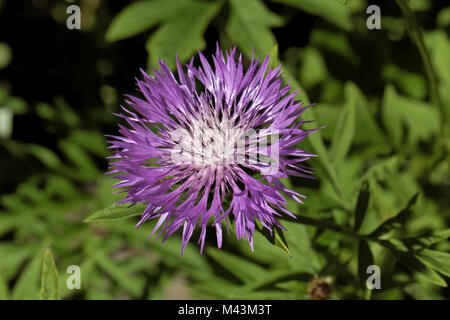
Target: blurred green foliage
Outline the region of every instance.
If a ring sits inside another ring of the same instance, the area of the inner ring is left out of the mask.
[[[21,90],[11,74],[22,69],[20,57],[30,49],[8,43],[8,37],[0,38],[0,190],[0,299],[151,299],[180,298],[313,299],[311,284],[319,278],[326,279],[332,288],[332,299],[448,299],[450,270],[450,191],[449,119],[450,115],[450,9],[431,1],[380,1],[382,30],[367,30],[366,25],[368,1],[362,0],[213,0],[143,0],[114,4],[104,1],[81,1],[82,27],[79,32],[65,29],[65,7],[73,1],[35,1],[23,6],[0,0],[0,23],[13,13],[32,19],[32,12],[50,22],[60,38],[72,37],[74,31],[84,35],[74,45],[84,51],[91,45],[100,54],[89,58],[80,53],[79,62],[73,62],[82,79],[68,77],[70,83],[76,83],[78,100],[49,85],[50,98],[42,98]],[[325,127],[300,145],[320,156],[310,161],[318,180],[284,179],[283,183],[308,196],[303,206],[290,201],[289,208],[298,215],[297,221],[283,221],[288,230],[270,235],[261,230],[255,234],[255,251],[251,252],[245,241],[236,241],[232,233],[225,236],[223,250],[215,249],[214,237],[207,236],[207,250],[202,256],[195,242],[190,244],[180,259],[180,239],[174,235],[164,244],[146,240],[154,223],[134,229],[140,209],[114,205],[122,196],[109,187],[115,182],[104,174],[108,152],[103,134],[115,132],[116,113],[133,79],[123,79],[126,89],[116,85],[122,77],[123,55],[142,64],[142,52],[146,53],[148,70],[157,66],[158,59],[164,59],[173,68],[176,55],[186,63],[197,49],[212,53],[217,42],[225,49],[236,45],[246,58],[270,54],[273,64],[281,63],[291,86],[302,89],[297,98],[317,104],[306,112],[305,119]],[[369,290],[365,287],[366,269],[371,263],[381,267],[381,290]],[[68,290],[66,267],[77,264],[81,269],[81,290]],[[67,61],[59,56],[51,57],[56,61]],[[92,74],[100,80],[92,83]]]

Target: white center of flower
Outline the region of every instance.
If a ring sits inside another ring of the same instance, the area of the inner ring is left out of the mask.
[[[238,152],[244,132],[242,128],[237,128],[227,119],[211,121],[205,121],[205,119],[195,119],[188,128],[181,128],[171,132],[171,136],[172,140],[175,144],[171,152],[171,161],[176,164],[189,164],[201,167],[207,166],[214,167],[232,164],[239,162],[239,156]]]

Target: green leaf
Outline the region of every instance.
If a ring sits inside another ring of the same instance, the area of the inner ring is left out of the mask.
[[[435,271],[432,269],[427,267],[420,261],[410,252],[403,252],[395,250],[391,250],[392,254],[408,269],[412,271],[413,276],[416,277],[420,281],[424,281],[429,283],[435,285],[442,287],[447,287],[446,281]]]
[[[270,60],[269,66],[273,66],[271,67],[274,68],[280,64],[279,60],[278,59],[278,45],[276,45],[270,50],[269,54]]]
[[[334,0],[273,0],[273,1],[296,7],[310,14],[322,17],[322,18],[347,31],[353,30],[350,8]]]
[[[119,220],[141,215],[146,208],[141,205],[137,204],[130,207],[130,204],[116,204],[116,203],[109,207],[96,212],[85,219],[84,222],[89,223],[89,222],[110,221]]]
[[[424,269],[420,272],[414,272],[414,276],[420,281],[422,281],[441,287],[447,287],[447,284],[444,278],[441,277],[437,272],[432,269]]]
[[[59,300],[60,298],[58,291],[58,274],[52,254],[50,248],[46,248],[44,252],[42,268],[41,281],[41,287],[39,297],[40,300]]]
[[[127,275],[121,267],[117,263],[113,261],[106,255],[102,252],[98,252],[95,256],[95,260],[100,268],[106,272],[109,275],[118,283],[119,287],[124,289],[135,297],[139,297],[141,295],[144,288],[145,282],[143,278],[134,276]]]
[[[7,107],[0,107],[0,138],[3,139],[8,139],[11,137],[13,130],[13,112]]]
[[[427,91],[427,86],[426,82],[424,78],[421,74],[411,72],[400,68],[394,65],[390,64],[384,67],[382,72],[383,78],[394,83],[407,95],[420,100],[425,98]]]
[[[355,133],[353,139],[353,143],[358,143],[364,145],[364,146],[377,145],[378,149],[383,153],[387,153],[389,150],[387,141],[382,131],[376,121],[376,116],[374,110],[372,110],[371,106],[361,90],[352,82],[349,91],[355,101],[355,112],[356,116],[355,121]]]
[[[59,140],[59,147],[70,161],[75,165],[78,170],[74,172],[73,168],[69,167],[65,168],[65,172],[74,178],[85,179],[87,180],[92,179],[98,176],[99,171],[94,161],[86,151],[78,145],[73,142],[69,140]]]
[[[203,50],[206,46],[203,34],[211,20],[219,11],[223,3],[222,1],[210,2],[191,1],[188,6],[181,8],[178,13],[166,21],[147,41],[146,47],[150,57],[151,66],[157,66],[159,59],[165,59],[169,67],[172,68],[176,65],[176,54],[181,61],[185,61],[192,56],[196,49]]]
[[[423,249],[450,238],[450,229],[443,229],[445,230],[433,231],[428,231],[413,237],[411,237],[400,239],[402,241],[407,245],[411,247],[415,250]]]
[[[378,237],[392,230],[397,228],[401,228],[410,216],[414,209],[415,204],[417,200],[419,194],[417,192],[410,200],[406,207],[402,210],[395,216],[389,219],[384,222],[375,230],[369,235],[373,237]]]
[[[61,162],[57,154],[53,151],[52,150],[40,145],[34,144],[29,144],[27,147],[28,152],[29,152],[37,158],[45,165],[50,168],[54,168],[52,169],[58,168],[61,164]]]
[[[9,296],[9,291],[7,282],[5,278],[4,277],[2,268],[3,268],[0,263],[0,300],[8,300]]]
[[[343,161],[352,143],[355,129],[355,105],[356,99],[355,95],[356,90],[354,85],[352,83],[348,83],[345,88],[347,98],[347,102],[343,109],[340,113],[330,149],[330,156],[332,159],[335,166],[339,165],[341,161]]]
[[[231,273],[237,278],[241,280],[246,283],[249,283],[253,281],[259,280],[265,277],[267,272],[260,266],[250,261],[229,253],[223,250],[214,249],[210,247],[207,252],[214,260]]]
[[[303,84],[306,88],[310,88],[323,82],[326,78],[328,73],[324,59],[320,51],[313,47],[309,46],[310,47],[306,47],[303,53],[303,58],[302,65],[300,71],[300,78]]]
[[[257,225],[257,231],[258,231],[273,245],[279,248],[290,256],[291,256],[291,253],[289,249],[288,244],[284,236],[283,231],[283,230],[277,227],[273,228],[272,232],[271,232],[262,225],[259,221],[255,220],[255,221]]]
[[[358,274],[361,287],[366,298],[369,299],[371,294],[371,290],[367,287],[366,283],[367,277],[367,267],[373,265],[374,261],[372,253],[368,245],[365,241],[360,241],[358,248]]]
[[[369,202],[370,196],[369,188],[367,180],[364,180],[360,189],[359,193],[355,210],[354,231],[357,232],[360,228],[364,220],[364,218],[366,214]]]
[[[298,216],[297,220],[283,221],[283,224],[286,228],[288,230],[285,235],[289,244],[289,249],[292,254],[292,258],[287,260],[292,269],[313,274],[317,274],[323,267],[322,262],[323,262],[320,258],[320,254],[315,250],[314,245],[311,239],[312,235],[308,231],[308,227],[302,224],[303,218]]]
[[[244,1],[236,0],[230,0],[231,10],[229,19],[226,28],[226,32],[233,42],[237,44],[248,57],[251,57],[253,52],[258,56],[266,56],[269,51],[275,46],[276,40],[269,28],[282,25],[283,21],[279,16],[273,13],[259,0],[248,0]]]
[[[12,291],[12,300],[33,300],[37,298],[39,294],[39,283],[40,273],[42,258],[41,251],[39,251],[39,254],[35,256],[27,266],[20,276],[17,282]]]
[[[439,13],[436,18],[436,22],[439,27],[444,28],[450,25],[450,7],[444,7]]]
[[[2,69],[8,66],[12,58],[12,51],[9,45],[3,42],[0,42],[0,69]]]
[[[151,1],[141,1],[133,3],[121,11],[114,19],[110,25],[106,33],[106,40],[109,42],[117,41],[131,37],[152,27],[171,16],[180,8],[188,4],[189,2],[185,0],[173,0],[169,1],[165,0],[155,0]]]
[[[445,252],[436,251],[436,250],[425,249],[415,254],[417,259],[427,266],[439,272],[448,277],[450,277],[450,254]]]
[[[336,192],[340,196],[339,198],[342,202],[342,206],[349,210],[351,210],[345,198],[342,186],[331,160],[320,131],[320,130],[308,136],[308,141],[318,156],[319,161],[323,166]],[[297,95],[306,105],[310,104],[310,100],[306,92],[288,69],[282,68],[285,75],[284,82],[290,81],[291,87],[300,91]],[[308,108],[304,113],[304,118],[307,120],[317,120],[313,108]],[[274,54],[278,51],[278,47],[274,46],[271,50],[271,59],[274,59]],[[312,125],[305,125],[305,128],[310,129],[318,128],[316,123]]]
[[[410,146],[421,140],[429,140],[433,135],[437,133],[438,127],[438,112],[434,105],[415,100],[398,95],[393,86],[388,86],[383,96],[382,107],[382,118],[387,130],[391,137],[393,145],[399,148],[404,142],[404,128],[408,129],[407,140]]]

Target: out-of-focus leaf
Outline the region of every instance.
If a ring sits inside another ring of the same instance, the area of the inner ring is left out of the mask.
[[[27,150],[37,158],[45,165],[50,168],[54,168],[52,169],[58,168],[61,164],[61,162],[59,158],[56,153],[49,149],[43,146],[36,144],[32,144],[28,145]]]
[[[52,254],[50,249],[46,248],[44,252],[42,268],[41,281],[41,287],[39,297],[40,300],[59,300],[60,298],[58,291],[58,274]]]
[[[27,266],[20,276],[12,291],[12,300],[34,300],[38,298],[39,292],[39,286],[40,272],[42,260],[42,256],[39,250],[39,254],[35,256]]]
[[[415,272],[414,275],[420,281],[424,281],[431,284],[442,287],[447,287],[447,283],[446,282],[437,272],[432,269],[422,269],[421,272]]]
[[[187,0],[173,0],[169,1],[165,0],[154,0],[152,1],[139,1],[131,4],[121,11],[114,19],[110,25],[106,33],[106,40],[110,42],[128,38],[146,30],[166,19],[179,9],[189,3]]]
[[[9,296],[9,289],[7,283],[7,282],[3,275],[1,263],[0,264],[0,300],[7,300]]]
[[[11,49],[9,45],[3,42],[0,42],[0,69],[2,69],[8,66],[12,58],[12,53]]]
[[[80,124],[81,120],[80,118],[74,110],[67,102],[64,97],[60,96],[57,96],[54,100],[54,104],[59,114],[58,116],[59,118],[58,120],[63,122],[66,125],[70,127],[74,127]]]
[[[246,283],[247,283],[261,279],[266,276],[266,272],[263,268],[256,264],[250,261],[224,251],[225,250],[218,250],[210,247],[207,252],[214,260],[231,273],[239,279]]]
[[[372,237],[378,237],[392,230],[397,228],[401,228],[408,219],[413,211],[414,210],[414,206],[417,200],[419,194],[417,192],[410,200],[406,207],[402,210],[395,216],[389,219],[384,222],[375,230],[371,234]]]
[[[13,112],[8,108],[4,107],[0,107],[0,138],[5,139],[9,139],[12,134],[13,128]]]
[[[347,37],[347,34],[343,32],[340,33],[335,30],[331,31],[319,29],[312,29],[310,36],[310,42],[317,47],[326,52],[327,51],[337,54],[347,59],[352,63],[359,63],[359,57],[354,51]]]
[[[95,163],[85,150],[78,145],[73,142],[69,140],[59,140],[59,146],[64,153],[71,162],[79,169],[74,172],[73,168],[65,168],[65,172],[72,177],[78,179],[88,180],[93,179],[98,176],[99,171]]]
[[[355,94],[355,90],[354,85],[350,83],[346,85],[346,92],[347,100],[346,104],[343,109],[340,113],[333,138],[330,151],[330,156],[335,166],[339,166],[339,165],[344,159],[352,143],[355,129],[355,105],[356,101]]]
[[[446,28],[445,27],[450,25],[450,7],[444,7],[439,13],[436,19],[436,23],[442,28]]]
[[[145,208],[141,205],[137,204],[130,207],[130,204],[114,204],[109,207],[96,212],[85,219],[84,222],[91,222],[110,221],[124,219],[140,215],[142,214]]]
[[[319,1],[315,0],[273,0],[276,2],[280,2],[291,6],[296,7],[310,14],[319,16],[331,23],[349,32],[353,28],[351,16],[351,12],[348,6],[342,4],[335,0],[323,0]]]
[[[448,53],[450,50],[450,40],[447,33],[443,30],[434,30],[425,34],[425,44],[429,49],[433,66],[438,79],[439,91],[443,101],[445,115],[440,115],[446,117],[447,126],[444,128],[447,135],[450,129],[450,92],[448,89],[450,85],[450,56]]]
[[[146,46],[148,52],[150,56],[151,65],[156,67],[159,59],[164,59],[171,68],[176,65],[176,54],[181,61],[185,61],[194,53],[196,49],[202,50],[206,46],[203,34],[211,20],[218,12],[223,3],[222,1],[210,2],[190,1],[189,6],[185,6],[176,12],[178,13],[169,19],[148,39]]]
[[[450,229],[446,229],[444,230],[425,232],[424,234],[420,234],[416,236],[400,239],[403,242],[407,245],[412,247],[415,250],[423,249],[450,238]]]
[[[361,287],[363,291],[366,298],[370,298],[371,290],[367,286],[366,282],[367,278],[367,270],[368,266],[370,266],[374,264],[373,256],[371,251],[368,245],[365,241],[360,241],[358,248],[358,275]]]
[[[280,26],[283,22],[281,18],[267,9],[263,3],[259,0],[249,0],[243,1],[235,0],[231,0],[231,10],[229,19],[226,28],[226,32],[233,42],[236,43],[247,56],[251,58],[253,51],[258,56],[266,56],[269,51],[273,48],[276,43],[276,39],[270,30],[271,27]]]
[[[369,202],[370,195],[369,188],[367,180],[364,180],[360,189],[357,201],[355,210],[354,231],[356,231],[357,232],[360,228],[364,220],[364,218],[366,214]]]
[[[392,86],[388,86],[385,91],[382,104],[382,114],[384,123],[396,147],[400,147],[403,142],[403,129],[405,126],[408,130],[408,141],[410,145],[414,144],[419,140],[423,140],[430,139],[432,135],[436,133],[438,128],[438,115],[437,108],[432,105],[407,98],[399,96]]]
[[[282,223],[286,227],[287,231],[285,235],[289,244],[289,249],[293,257],[288,259],[288,262],[292,269],[312,274],[316,274],[320,270],[322,266],[320,258],[320,254],[316,252],[311,239],[311,234],[308,233],[308,227],[294,221],[287,221]]]
[[[112,277],[118,283],[120,287],[124,289],[136,297],[140,296],[144,288],[145,283],[143,278],[134,276],[133,277],[126,274],[123,269],[118,266],[118,264],[113,261],[107,256],[100,252],[95,255],[95,260],[100,268]]]
[[[426,266],[420,261],[410,252],[404,252],[393,250],[391,251],[394,257],[400,261],[404,267],[412,271],[414,277],[421,281],[424,281],[428,283],[442,287],[446,287],[447,286],[446,282],[437,272],[430,268]]]
[[[372,146],[376,145],[381,152],[387,152],[389,149],[386,139],[375,119],[375,113],[371,111],[370,105],[363,93],[354,83],[351,83],[350,92],[355,100],[355,107],[356,119],[355,126],[354,143],[362,144]]]
[[[276,45],[270,50],[269,54],[270,60],[270,67],[271,65],[273,69],[274,68],[280,64],[278,58],[278,45]]]
[[[271,232],[262,225],[259,221],[255,220],[258,228],[257,230],[273,245],[279,248],[290,256],[291,256],[287,241],[286,240],[283,233],[283,230],[277,227],[273,228],[272,232]]]
[[[448,277],[450,277],[450,254],[445,252],[436,251],[436,250],[425,249],[416,253],[416,258],[418,259],[427,266],[443,274]]]
[[[302,83],[306,88],[310,88],[315,86],[319,84],[325,80],[327,76],[327,70],[325,62],[320,52],[316,48],[312,47],[306,47],[303,53],[302,66],[300,70],[300,76]]]
[[[105,138],[100,132],[92,130],[73,130],[69,139],[74,142],[78,145],[91,152],[99,156],[105,156],[107,153],[106,143]]]
[[[401,69],[395,65],[386,65],[383,69],[383,76],[386,80],[391,81],[394,83],[407,95],[417,99],[422,99],[426,96],[427,92],[427,85],[424,78],[421,74],[410,72],[406,70]]]

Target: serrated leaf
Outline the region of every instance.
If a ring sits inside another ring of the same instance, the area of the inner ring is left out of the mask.
[[[419,194],[417,192],[410,200],[405,208],[402,210],[395,216],[389,219],[384,222],[375,230],[369,235],[373,237],[378,237],[394,229],[402,227],[407,220],[410,216],[413,211],[416,202]]]
[[[176,65],[176,54],[181,61],[185,61],[190,58],[196,49],[201,50],[205,48],[206,44],[203,35],[212,18],[217,14],[223,3],[222,1],[210,2],[190,1],[189,5],[180,9],[177,14],[168,19],[148,40],[146,46],[148,52],[150,56],[150,61],[152,66],[157,66],[159,59],[164,59],[171,69]]]
[[[450,254],[445,252],[436,251],[436,250],[425,249],[415,254],[417,259],[427,266],[439,272],[448,277],[450,277]]]
[[[119,220],[129,218],[136,216],[141,215],[145,209],[142,205],[137,204],[130,207],[130,204],[114,204],[109,207],[96,212],[90,216],[85,219],[84,222],[89,222],[110,221]]]
[[[370,298],[371,290],[367,286],[366,282],[367,278],[367,267],[373,265],[374,262],[372,253],[368,245],[365,241],[360,241],[358,247],[358,274],[360,282],[361,288],[363,291],[366,298]]]
[[[360,189],[359,193],[355,210],[354,231],[356,231],[357,232],[360,228],[364,220],[364,218],[366,214],[369,202],[370,196],[370,194],[367,180],[364,180]]]
[[[121,11],[114,19],[108,28],[106,35],[106,40],[110,42],[126,39],[146,30],[163,21],[175,13],[177,9],[188,4],[189,2],[185,0],[173,0],[169,1],[165,0],[155,0],[151,1],[141,1],[133,3]]]
[[[42,267],[41,282],[41,287],[39,297],[40,300],[59,300],[60,298],[58,291],[58,274],[52,254],[50,248],[46,248],[44,252]]]

